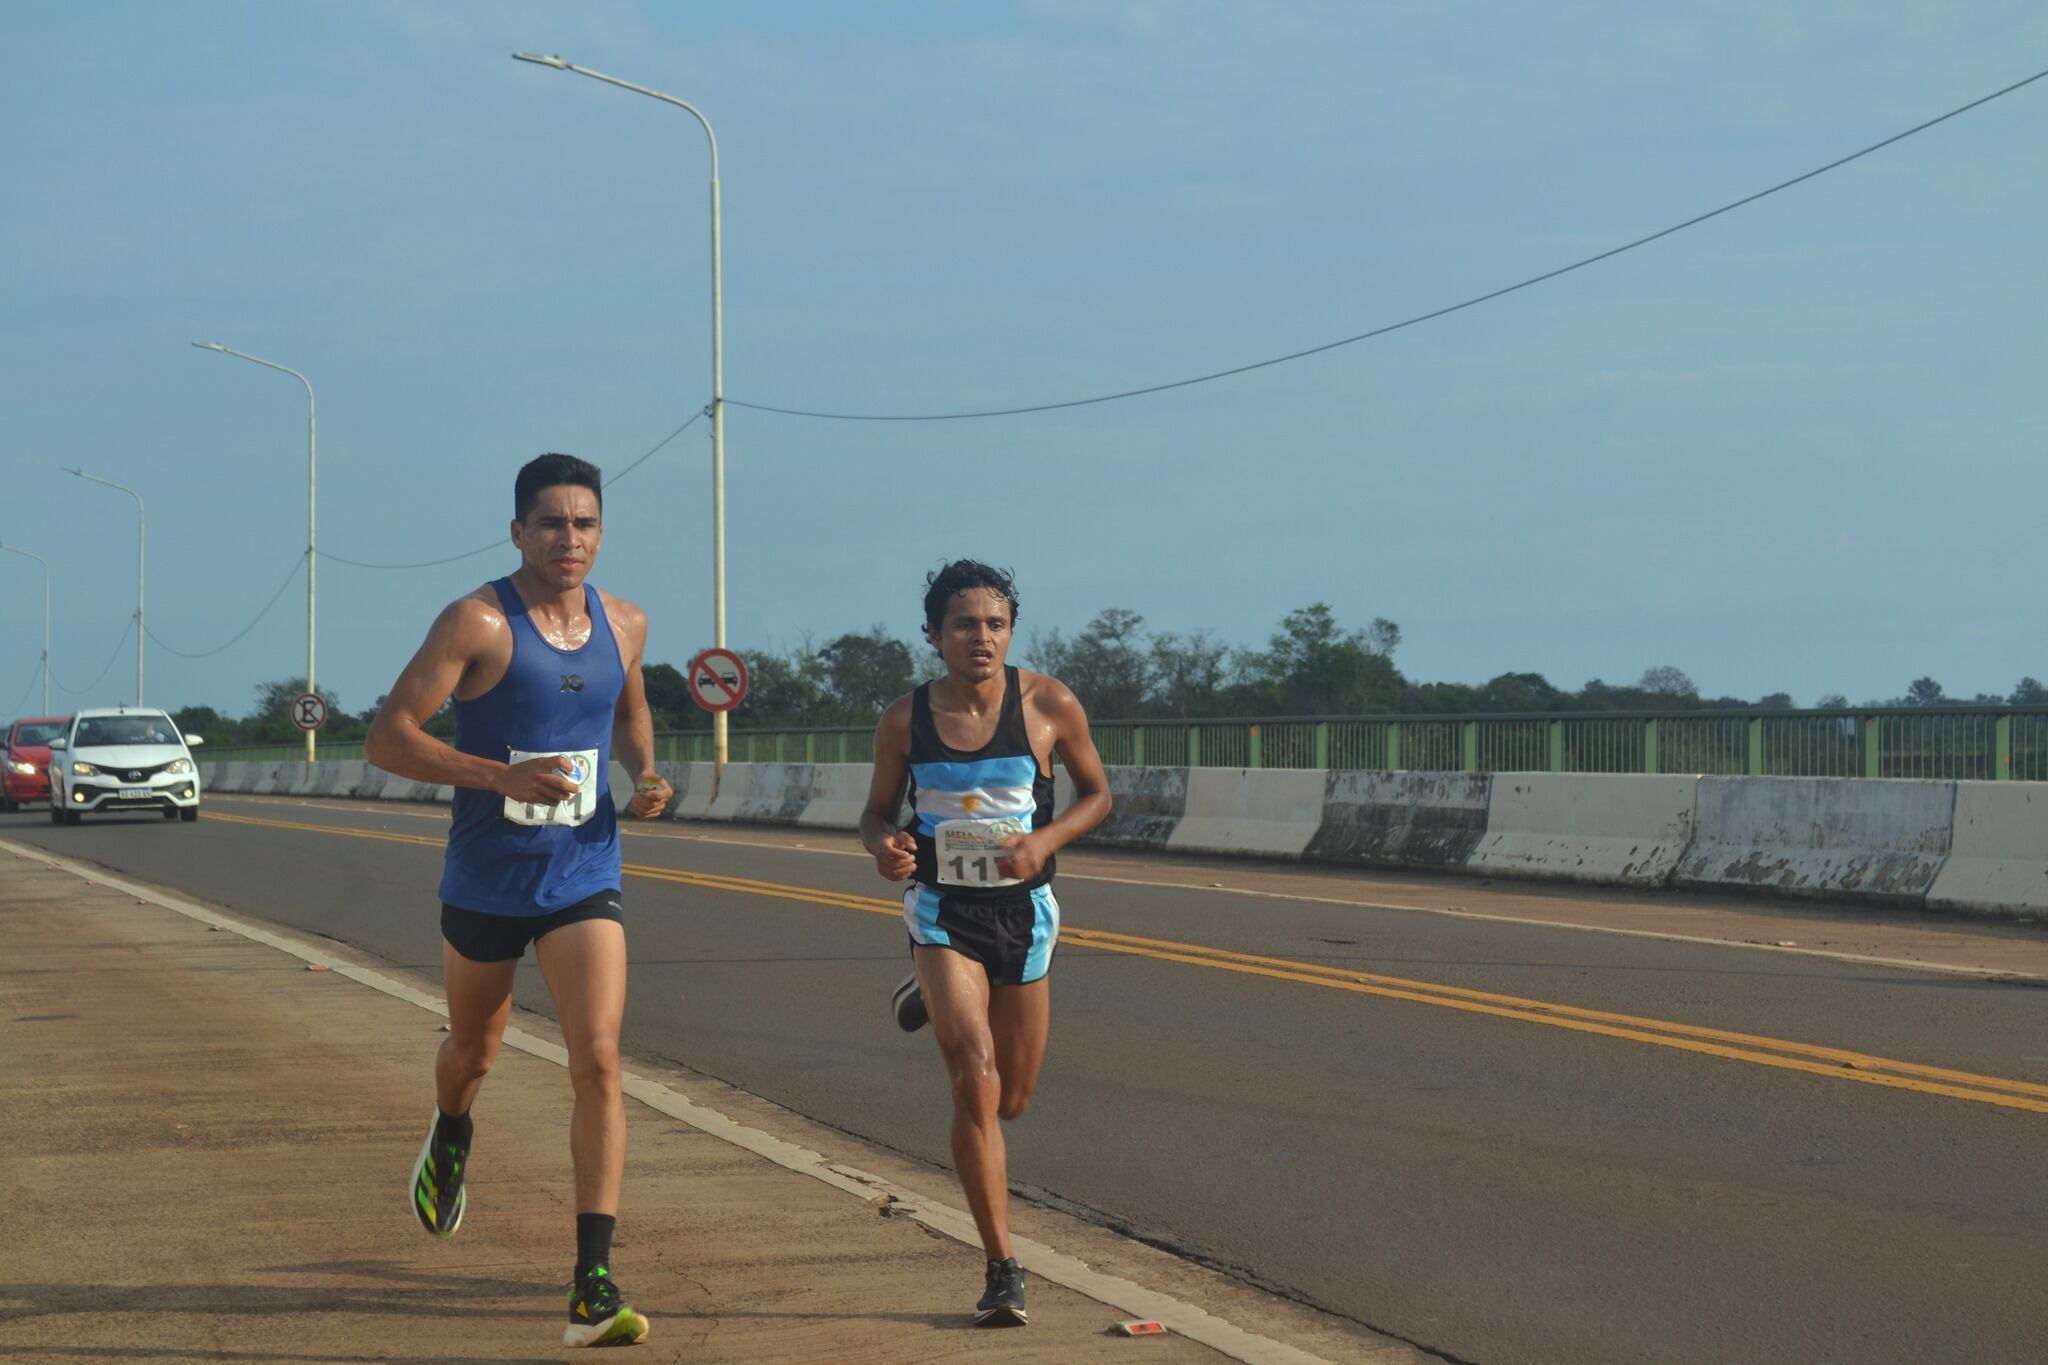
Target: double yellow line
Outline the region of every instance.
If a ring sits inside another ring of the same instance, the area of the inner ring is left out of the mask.
[[[1068,945],[1425,1005],[1614,1038],[1806,1074],[2048,1114],[2048,1085],[1936,1067],[1819,1045],[1542,1001],[1436,983],[1099,930],[1065,927],[1060,937]],[[893,916],[901,915],[901,902],[745,878],[626,863],[626,875],[707,889],[760,896]],[[430,837],[210,812],[211,819],[258,826],[439,847],[446,841]]]

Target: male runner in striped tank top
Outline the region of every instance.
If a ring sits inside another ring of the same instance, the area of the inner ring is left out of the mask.
[[[1011,1254],[1008,1232],[1006,1147],[1000,1122],[1021,1117],[1032,1096],[1048,1037],[1050,964],[1058,932],[1058,906],[1051,889],[1055,851],[1097,827],[1111,809],[1107,781],[1080,703],[1057,679],[1005,665],[1016,616],[1017,594],[1009,573],[963,559],[927,576],[926,635],[944,661],[946,674],[891,704],[877,728],[873,785],[861,822],[862,840],[884,878],[913,881],[903,900],[916,972],[897,992],[897,1021],[913,1031],[929,1019],[953,1084],[952,1154],[987,1256],[985,1287],[974,1316],[983,1325],[1022,1326],[1026,1320],[1023,1272]],[[1076,800],[1067,812],[1052,811],[1052,759],[1056,752],[1073,780]],[[907,826],[896,826],[907,792],[913,813]]]
[[[624,1300],[609,1271],[610,1245],[623,1171],[625,1124],[617,1053],[627,985],[619,839],[607,782],[614,755],[639,784],[627,814],[657,816],[674,794],[654,770],[652,724],[640,671],[648,626],[641,609],[584,582],[602,540],[602,486],[597,468],[575,457],[549,453],[526,464],[516,479],[511,539],[523,558],[519,569],[445,608],[382,706],[365,744],[369,761],[402,777],[457,787],[440,896],[449,1031],[436,1060],[437,1111],[406,1193],[423,1228],[444,1239],[458,1230],[466,1207],[466,1172],[474,1131],[469,1110],[507,1028],[516,968],[529,942],[554,1002],[567,1049],[574,1099],[570,1144],[575,1176],[577,1258],[564,1345],[627,1345],[645,1339],[649,1323]],[[427,734],[422,726],[453,697],[457,736],[452,746]]]

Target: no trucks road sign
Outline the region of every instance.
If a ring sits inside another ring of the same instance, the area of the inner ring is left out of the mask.
[[[715,648],[703,651],[690,661],[688,687],[693,699],[701,708],[714,713],[732,711],[745,697],[748,685],[748,670],[739,655],[727,649]]]

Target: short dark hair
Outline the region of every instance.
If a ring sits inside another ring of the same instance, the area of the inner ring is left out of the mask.
[[[568,454],[546,453],[530,461],[520,469],[515,482],[515,520],[524,521],[545,488],[563,485],[574,485],[589,489],[596,496],[601,514],[603,505],[602,479],[599,469],[590,462]]]
[[[1012,573],[972,559],[961,559],[944,564],[940,569],[927,574],[924,607],[928,630],[937,632],[942,624],[947,604],[956,593],[974,589],[985,589],[1006,600],[1010,606],[1011,624],[1014,628],[1018,612],[1018,596]]]

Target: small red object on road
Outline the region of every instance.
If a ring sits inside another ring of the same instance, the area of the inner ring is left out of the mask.
[[[1117,1334],[1130,1337],[1165,1334],[1166,1330],[1162,1324],[1156,1321],[1129,1321],[1116,1324],[1112,1330]]]
[[[331,969],[323,964],[308,964],[305,970],[312,972],[325,972]]]

